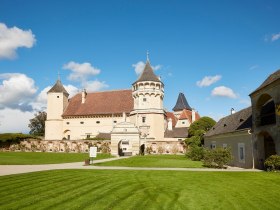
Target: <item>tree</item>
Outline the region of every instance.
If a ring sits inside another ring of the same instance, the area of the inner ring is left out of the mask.
[[[211,118],[209,117],[203,117],[193,123],[191,125],[188,131],[188,138],[185,139],[185,142],[189,150],[187,150],[187,154],[186,152],[187,157],[193,160],[201,160],[204,156],[204,149],[202,146],[204,142],[204,134],[214,126],[216,122]]]
[[[40,136],[44,136],[45,134],[45,122],[47,117],[47,113],[43,111],[39,111],[38,113],[34,114],[35,117],[29,120],[30,122],[31,123],[27,126],[30,128],[30,132],[29,133],[33,135]]]
[[[191,124],[189,129],[188,132],[189,137],[194,136],[203,136],[205,132],[206,132],[212,128],[216,123],[216,121],[209,117],[203,117]]]

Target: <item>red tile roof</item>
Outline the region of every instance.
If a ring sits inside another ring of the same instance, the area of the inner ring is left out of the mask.
[[[175,116],[172,112],[166,112],[166,114],[167,120],[171,118],[172,120],[172,127],[175,127],[177,122],[177,118]]]
[[[82,97],[81,93],[78,94],[71,98],[67,107],[62,116],[64,117],[71,116],[84,116],[88,115],[107,114],[115,114],[124,112],[129,113],[133,109],[133,105],[132,90],[116,90],[114,91],[109,91],[89,93],[86,95],[86,99],[84,104],[82,104]]]
[[[192,123],[192,111],[185,109],[184,109],[181,114],[179,118],[179,120],[187,119],[191,122],[189,123]],[[195,121],[199,119],[200,119],[200,115],[196,112],[195,113]]]

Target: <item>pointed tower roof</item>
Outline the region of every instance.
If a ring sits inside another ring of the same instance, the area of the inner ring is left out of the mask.
[[[68,97],[69,95],[69,94],[64,87],[61,82],[60,79],[58,79],[55,84],[47,93],[61,93],[61,92],[67,95]]]
[[[185,109],[189,110],[193,110],[192,109],[189,105],[183,93],[179,93],[179,94],[176,104],[173,109],[173,111],[180,111]]]
[[[155,74],[150,64],[150,62],[148,58],[147,59],[147,60],[143,71],[138,79],[135,83],[138,82],[144,81],[148,81],[161,82],[159,78]]]

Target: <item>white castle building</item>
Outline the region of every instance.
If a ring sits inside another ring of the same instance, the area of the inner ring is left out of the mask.
[[[183,148],[182,140],[187,137],[190,124],[199,118],[199,114],[193,109],[189,105],[183,93],[179,94],[177,102],[172,112],[166,112],[163,105],[164,93],[164,85],[160,78],[155,75],[148,58],[145,67],[141,75],[132,85],[132,89],[96,92],[88,93],[84,90],[73,97],[69,99],[69,95],[59,79],[55,84],[47,93],[47,116],[45,132],[45,140],[60,140],[64,139],[71,140],[77,140],[93,138],[101,138],[111,140],[111,153],[114,155],[135,155],[143,151],[149,146],[154,154],[162,147],[165,153],[169,153],[173,149],[177,148],[178,152],[182,152]]]

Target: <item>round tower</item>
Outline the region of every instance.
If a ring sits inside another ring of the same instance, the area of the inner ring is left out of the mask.
[[[134,108],[130,115],[132,120],[139,129],[141,133],[141,137],[146,139],[155,140],[163,140],[164,136],[164,118],[165,112],[163,108],[164,89],[164,85],[158,76],[155,75],[150,63],[148,57],[144,69],[137,81],[132,84],[132,94],[134,101]]]
[[[63,122],[62,115],[64,111],[68,104],[68,98],[69,94],[68,93],[63,86],[60,80],[61,79],[58,79],[55,84],[47,93],[47,119],[45,125],[45,139],[48,140],[62,140],[63,136],[63,130],[62,132]]]

